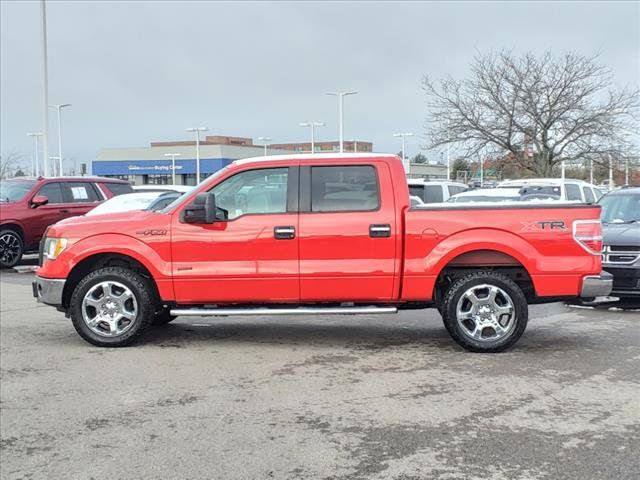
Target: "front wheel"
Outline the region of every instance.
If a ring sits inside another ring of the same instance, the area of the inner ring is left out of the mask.
[[[5,268],[10,268],[16,265],[21,260],[23,252],[24,246],[21,236],[13,230],[10,229],[0,230],[0,267]]]
[[[525,331],[528,319],[528,305],[525,297],[518,285],[505,275],[492,271],[478,271],[464,276],[451,284],[446,290],[442,306],[442,315],[445,326],[452,338],[465,349],[475,352],[497,352],[505,350],[515,344]]]
[[[104,267],[90,273],[81,280],[74,289],[70,303],[72,323],[80,336],[94,345],[105,347],[120,347],[129,345],[138,339],[152,322],[156,308],[154,292],[148,280],[131,270],[120,267]]]

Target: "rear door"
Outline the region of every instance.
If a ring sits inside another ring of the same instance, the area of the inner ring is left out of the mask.
[[[66,216],[74,216],[83,215],[92,209],[103,200],[95,184],[88,182],[62,182],[62,188],[66,203],[65,204]]]
[[[391,299],[396,265],[396,237],[399,233],[395,214],[394,195],[388,164],[373,161],[371,164],[302,166],[300,172],[300,207],[299,224],[300,258],[300,296],[302,301],[374,301]]]

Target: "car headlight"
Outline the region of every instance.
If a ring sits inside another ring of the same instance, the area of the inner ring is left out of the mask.
[[[46,238],[44,244],[43,251],[44,257],[50,260],[55,260],[66,247],[67,245],[67,238]]]

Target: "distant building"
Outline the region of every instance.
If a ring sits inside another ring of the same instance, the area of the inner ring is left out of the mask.
[[[355,141],[352,140],[343,142],[343,152],[373,152],[373,143],[364,141]],[[270,145],[272,148],[297,152],[301,152],[311,153],[311,142],[300,142],[298,143],[283,143]],[[315,153],[332,152],[332,153],[339,152],[339,141],[318,141],[314,143],[314,149]]]

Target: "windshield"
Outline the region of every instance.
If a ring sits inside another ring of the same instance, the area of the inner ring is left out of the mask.
[[[598,202],[602,206],[601,219],[604,223],[630,223],[640,221],[640,195],[628,194],[620,195],[606,195]]]
[[[33,187],[36,183],[36,181],[26,181],[22,180],[18,181],[7,180],[7,181],[0,181],[0,202],[13,202],[21,200]]]

